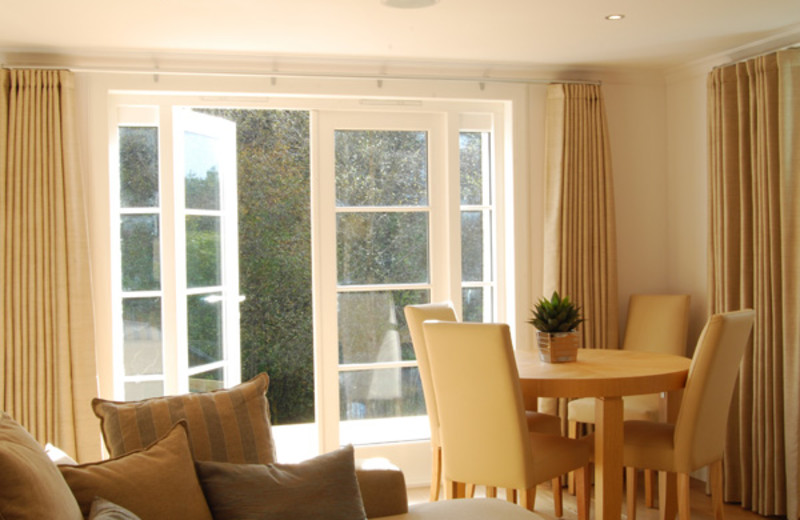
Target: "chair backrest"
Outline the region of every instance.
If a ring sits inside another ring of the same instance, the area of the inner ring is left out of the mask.
[[[635,294],[630,296],[625,333],[622,348],[626,350],[635,350],[680,355],[686,355],[687,340],[689,320],[690,298],[689,294]]]
[[[440,445],[439,423],[437,401],[431,377],[429,357],[422,326],[423,322],[428,320],[451,321],[458,321],[455,311],[451,302],[442,302],[405,306],[404,311],[418,365],[431,432],[431,440],[436,445]]]
[[[753,309],[711,315],[700,336],[691,364],[676,423],[674,440],[677,471],[689,472],[721,459],[723,455],[730,403],[744,353],[750,341],[754,317]]]
[[[452,481],[519,489],[528,489],[534,485],[532,450],[527,425],[525,421],[521,389],[508,326],[502,324],[435,322],[426,321],[423,326],[431,363],[431,371],[438,401],[445,478]]]

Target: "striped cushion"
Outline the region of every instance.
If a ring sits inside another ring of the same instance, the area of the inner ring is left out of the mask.
[[[193,457],[197,460],[222,462],[267,464],[275,461],[275,453],[271,430],[266,393],[269,380],[267,375],[263,373],[249,381],[228,389],[209,392],[152,398],[140,401],[116,402],[95,398],[92,402],[93,411],[100,419],[103,436],[110,455],[116,457],[147,447],[165,434],[180,420],[186,421]]]

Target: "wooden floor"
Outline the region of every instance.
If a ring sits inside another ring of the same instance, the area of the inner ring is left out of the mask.
[[[713,520],[710,497],[705,494],[705,484],[698,480],[692,479],[691,498],[691,514],[692,520]],[[548,485],[542,485],[538,487],[535,511],[543,520],[555,520],[551,490]],[[725,520],[762,520],[766,518],[741,508],[738,504],[725,504]],[[658,509],[650,509],[645,507],[643,501],[644,493],[642,489],[637,495],[638,502],[637,509],[637,520],[658,520]],[[564,490],[563,519],[577,520],[577,510],[575,498]],[[410,503],[428,502],[429,498],[429,488],[410,488],[408,491]],[[622,519],[626,520],[625,501],[623,497],[623,504]],[[483,490],[479,487],[475,496],[483,496]],[[504,491],[498,491],[499,498],[504,498]]]

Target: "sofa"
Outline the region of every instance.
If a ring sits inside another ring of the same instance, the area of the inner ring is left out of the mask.
[[[81,465],[62,457],[59,463],[21,426],[6,412],[0,412],[0,520],[46,519],[91,520],[199,520],[294,519],[357,520],[380,518],[384,520],[494,519],[523,520],[537,516],[521,507],[496,499],[467,499],[408,505],[403,472],[385,462],[355,461],[351,445],[297,464],[279,464],[275,460],[265,394],[269,379],[263,374],[230,390],[158,398],[136,402],[115,402],[97,399],[92,404],[111,458]]]

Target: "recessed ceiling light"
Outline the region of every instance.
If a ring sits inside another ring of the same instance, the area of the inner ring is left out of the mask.
[[[405,9],[412,9],[423,8],[431,6],[437,3],[440,0],[380,0],[385,5],[391,7]]]
[[[608,20],[614,21],[619,20],[621,20],[625,18],[625,14],[612,14],[605,17]]]

